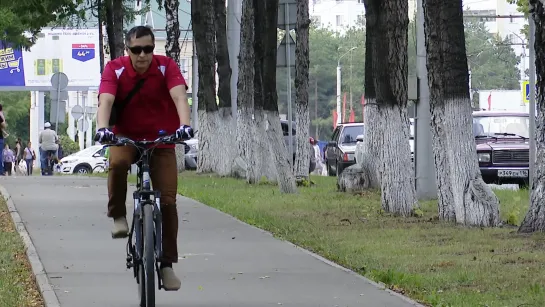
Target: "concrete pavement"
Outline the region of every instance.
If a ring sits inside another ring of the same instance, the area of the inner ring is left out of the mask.
[[[398,307],[415,306],[414,302],[384,290],[357,275],[330,264],[286,242],[275,239],[270,234],[240,222],[214,209],[180,196],[178,203],[180,220],[179,243],[180,262],[174,267],[182,280],[182,289],[176,292],[158,291],[157,296],[157,306],[166,307],[250,307],[273,306],[313,307],[348,307],[357,306],[380,307]],[[0,183],[9,194],[30,236],[56,295],[61,307],[137,307],[137,286],[132,274],[125,266],[125,254],[126,240],[112,240],[110,234],[111,221],[106,217],[107,192],[105,179],[70,176],[54,176],[50,177],[2,177]],[[128,213],[133,208],[128,197]]]

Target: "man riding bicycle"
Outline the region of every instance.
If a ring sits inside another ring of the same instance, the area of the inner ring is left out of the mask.
[[[44,130],[40,132],[39,137],[39,145],[41,153],[40,161],[41,160],[46,163],[41,163],[42,169],[42,175],[52,175],[53,169],[53,158],[57,155],[58,145],[58,136],[55,130],[51,130],[51,125],[48,121],[44,125]]]
[[[115,135],[130,138],[134,140],[155,140],[160,130],[164,130],[168,134],[176,134],[177,138],[188,139],[193,137],[193,131],[190,125],[190,114],[186,94],[187,86],[178,66],[173,60],[165,56],[152,54],[155,46],[154,34],[150,28],[143,26],[138,26],[131,29],[126,35],[125,42],[128,55],[110,61],[104,68],[99,89],[99,100],[95,141],[105,143],[115,141]],[[161,192],[161,200],[163,244],[163,257],[160,265],[164,290],[179,290],[181,283],[171,265],[178,262],[177,242],[178,226],[178,215],[176,206],[177,184],[177,165],[174,145],[161,145],[153,150],[150,162],[150,174],[153,187]],[[127,175],[131,164],[137,160],[137,149],[132,146],[110,147],[109,158],[108,187],[108,217],[113,218],[114,222],[112,238],[127,238],[129,230],[126,215]],[[115,123],[111,122],[115,115]]]

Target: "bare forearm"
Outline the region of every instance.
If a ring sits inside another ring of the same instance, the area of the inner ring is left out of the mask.
[[[186,98],[185,97],[183,98],[179,98],[177,102],[176,101],[176,106],[181,125],[190,125],[190,109]]]
[[[110,127],[109,126],[111,111],[114,102],[113,95],[108,95],[102,94],[99,100],[99,102],[97,114],[97,129],[104,128]],[[105,97],[102,96],[105,95]]]

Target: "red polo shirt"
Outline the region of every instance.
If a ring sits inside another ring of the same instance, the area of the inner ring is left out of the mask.
[[[128,56],[121,57],[107,63],[102,74],[99,90],[99,94],[108,93],[117,97],[114,103],[121,103],[134,87],[138,80],[142,78],[146,79],[142,86],[125,107],[122,114],[118,114],[118,121],[113,128],[114,133],[136,140],[153,140],[157,138],[159,130],[165,130],[167,134],[172,134],[181,126],[177,110],[169,92],[174,87],[180,85],[187,85],[176,63],[169,57],[158,55],[153,55],[153,60],[147,72],[139,76],[134,69]],[[163,147],[175,147],[165,145]]]

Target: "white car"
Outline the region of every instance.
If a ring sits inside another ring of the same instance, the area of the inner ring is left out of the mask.
[[[94,145],[80,151],[65,157],[60,160],[60,174],[86,174],[94,172],[103,172],[105,168],[106,163],[105,152],[105,148],[101,145]]]

